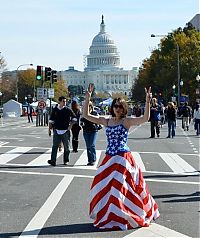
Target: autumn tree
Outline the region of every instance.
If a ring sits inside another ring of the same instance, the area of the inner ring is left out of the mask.
[[[196,84],[195,79],[200,70],[199,66],[200,64],[200,32],[193,28],[191,24],[187,24],[185,28],[179,28],[171,33],[169,33],[166,37],[162,38],[158,48],[153,50],[150,57],[144,60],[142,65],[139,71],[138,77],[135,82],[132,89],[132,99],[138,101],[145,100],[140,96],[144,94],[144,87],[152,86],[152,90],[154,95],[156,96],[160,93],[165,100],[170,100],[173,93],[172,88],[175,84],[177,89],[178,78],[177,71],[177,47],[179,47],[180,69],[180,78],[183,82],[183,86],[181,89],[182,94],[188,95],[191,103],[195,101],[195,92]]]

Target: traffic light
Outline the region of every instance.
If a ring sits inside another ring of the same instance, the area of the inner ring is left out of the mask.
[[[52,83],[57,82],[57,71],[56,70],[52,70]]]
[[[52,71],[50,67],[45,67],[45,81],[50,81],[51,79]]]
[[[43,79],[42,70],[42,66],[37,66],[36,76],[36,80],[40,80],[39,81]]]

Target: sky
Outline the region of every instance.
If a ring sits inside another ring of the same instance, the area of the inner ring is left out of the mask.
[[[113,39],[120,55],[120,66],[125,69],[130,69],[133,67],[140,67],[144,59],[149,57],[153,49],[157,48],[160,41],[158,37],[154,38],[150,37],[151,34],[166,35],[179,27],[183,27],[198,13],[200,13],[200,0],[98,0],[5,0],[0,0],[1,14],[0,19],[0,49],[1,55],[6,61],[8,70],[16,70],[20,65],[33,63],[35,69],[37,65],[49,67],[58,71],[67,70],[69,66],[74,66],[76,70],[84,71],[84,55],[88,55],[93,38],[99,33],[102,13],[104,16],[104,22],[106,26],[106,31]],[[25,65],[19,69],[25,69],[29,66]]]

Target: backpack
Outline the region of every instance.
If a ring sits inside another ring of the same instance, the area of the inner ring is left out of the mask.
[[[190,111],[189,107],[185,106],[182,108],[182,113],[183,117],[190,117]]]

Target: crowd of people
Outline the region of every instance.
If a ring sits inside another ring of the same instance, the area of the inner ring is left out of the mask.
[[[96,141],[98,130],[102,128],[101,123],[94,123],[89,120],[82,114],[79,103],[75,100],[71,102],[71,108],[66,106],[67,102],[66,97],[61,96],[59,99],[59,103],[54,107],[50,116],[49,125],[49,135],[51,135],[51,130],[53,130],[53,142],[51,158],[48,162],[51,166],[56,166],[57,150],[61,151],[63,146],[64,151],[63,160],[64,165],[67,165],[69,161],[70,147],[70,136],[72,133],[72,152],[76,153],[78,152],[79,138],[79,134],[82,129],[83,133],[83,136],[87,150],[88,161],[87,165],[94,165],[96,160]],[[150,138],[160,137],[161,128],[167,122],[168,132],[165,138],[174,138],[176,135],[176,123],[178,115],[182,120],[182,128],[184,131],[188,131],[192,123],[193,125],[197,136],[200,135],[200,107],[198,102],[193,110],[186,102],[178,109],[174,102],[169,102],[165,107],[162,103],[158,103],[157,98],[151,98],[150,103],[150,114],[148,120],[150,123]],[[141,108],[139,104],[136,104],[133,108],[131,113],[135,118],[139,118],[143,117],[145,110]],[[98,112],[94,108],[92,101],[89,101],[89,113],[94,116],[99,116]],[[106,113],[104,115],[112,115],[112,105],[106,109]],[[31,115],[32,109],[30,108],[28,115],[28,122],[32,121],[32,117]],[[127,104],[127,115],[129,109]]]

